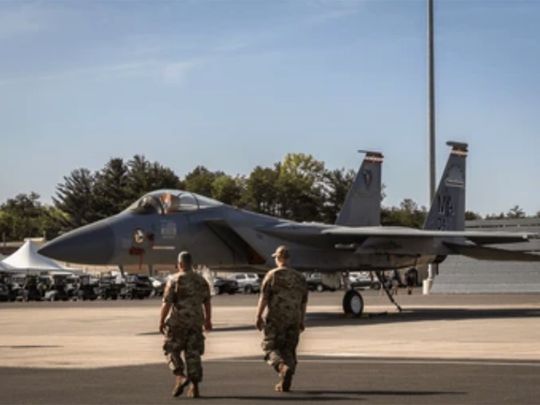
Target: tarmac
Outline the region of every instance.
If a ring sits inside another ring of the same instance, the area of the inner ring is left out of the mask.
[[[217,296],[214,300],[214,331],[207,334],[204,362],[205,376],[200,403],[252,403],[269,404],[282,402],[395,403],[442,403],[446,404],[481,403],[540,403],[540,294],[460,295],[413,296],[398,295],[397,299],[405,310],[400,313],[375,291],[364,292],[366,303],[366,315],[358,319],[345,317],[340,310],[341,293],[310,293],[306,332],[302,335],[299,350],[300,361],[292,393],[280,394],[273,391],[277,375],[262,361],[259,332],[253,326],[256,295]],[[173,381],[161,351],[161,336],[156,332],[160,300],[153,299],[143,301],[40,303],[0,303],[0,404],[153,404],[187,400],[170,398]]]

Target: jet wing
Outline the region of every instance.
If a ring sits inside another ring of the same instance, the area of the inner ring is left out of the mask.
[[[524,242],[538,235],[527,233],[503,232],[457,231],[446,231],[422,230],[399,227],[342,227],[319,224],[291,224],[287,223],[264,229],[260,229],[260,231],[292,242],[317,247],[358,249],[357,253],[364,252],[383,251],[387,253],[403,253],[409,250],[418,249],[419,243],[423,246],[428,246],[442,245],[448,241],[458,246],[467,246],[471,244],[471,249],[482,245]]]
[[[405,239],[422,239],[426,238],[441,239],[465,239],[479,245],[490,244],[514,243],[527,241],[531,238],[538,237],[537,234],[528,233],[506,232],[456,231],[417,230],[419,229],[383,227],[362,228],[342,227],[324,230],[322,233],[340,240],[340,243],[355,243],[362,242],[370,237],[381,237]]]
[[[540,262],[540,255],[534,254],[530,254],[518,251],[513,251],[473,245],[464,245],[445,242],[444,244],[453,252],[459,254],[480,260],[514,261],[536,261]]]

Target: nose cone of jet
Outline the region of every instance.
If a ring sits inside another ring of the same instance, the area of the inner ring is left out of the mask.
[[[93,224],[87,225],[64,234],[44,245],[38,252],[43,255],[57,260],[71,263],[88,264],[109,264],[114,254],[114,233],[108,221],[100,221]]]

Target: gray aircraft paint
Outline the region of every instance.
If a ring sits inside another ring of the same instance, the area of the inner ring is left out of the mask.
[[[429,212],[424,225],[424,229],[445,230],[456,230],[461,231],[465,229],[465,200],[466,168],[466,159],[468,151],[467,144],[452,142],[446,142],[452,149],[442,176],[443,181],[440,182]]]
[[[377,152],[363,151],[359,151],[366,153],[366,155],[350,189],[347,194],[342,208],[334,224],[344,226],[376,226],[380,225],[382,191],[381,174],[382,169],[383,155]]]
[[[452,151],[430,214],[426,223],[429,228],[444,218],[447,231],[378,226],[357,227],[310,223],[300,223],[242,210],[190,193],[174,190],[163,190],[150,193],[139,200],[130,208],[112,217],[67,233],[46,244],[39,252],[58,260],[74,263],[115,265],[174,263],[179,250],[190,250],[195,261],[215,269],[236,271],[240,269],[261,272],[273,266],[271,254],[279,244],[288,244],[293,259],[292,265],[301,270],[317,270],[327,272],[408,268],[444,260],[447,255],[464,254],[482,259],[540,261],[540,256],[485,247],[490,244],[524,242],[532,235],[524,233],[500,232],[474,232],[459,230],[464,210],[465,160],[466,154],[455,152],[466,150],[466,144],[451,143]],[[160,200],[168,195],[178,202],[179,211],[166,213]],[[450,196],[453,208],[448,210],[448,199],[444,196]],[[464,170],[457,176],[456,168]]]

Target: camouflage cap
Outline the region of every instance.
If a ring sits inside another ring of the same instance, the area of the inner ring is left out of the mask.
[[[272,255],[272,257],[277,257],[286,259],[290,258],[290,254],[288,249],[287,246],[283,245],[281,245],[277,247],[275,252]]]

